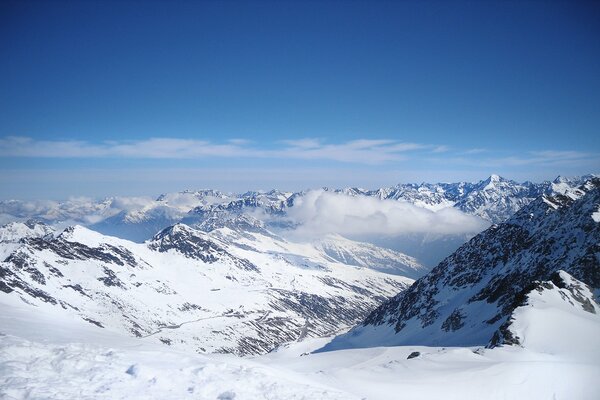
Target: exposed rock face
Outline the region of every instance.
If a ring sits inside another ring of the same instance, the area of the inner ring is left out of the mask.
[[[189,258],[200,260],[206,263],[214,263],[221,260],[226,260],[243,269],[254,271],[259,271],[258,267],[253,264],[248,260],[239,258],[232,255],[220,245],[203,233],[193,229],[183,224],[177,224],[159,232],[148,245],[149,248],[161,252],[166,252],[170,250],[174,250]]]

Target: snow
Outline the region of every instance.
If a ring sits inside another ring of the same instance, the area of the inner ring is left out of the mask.
[[[405,291],[386,302],[365,319],[365,323],[338,337],[326,349],[336,349],[396,345],[462,346],[487,345],[518,304],[513,303],[535,281],[548,279],[554,272],[562,269],[594,285],[594,289],[598,291],[597,273],[599,266],[596,254],[600,236],[599,226],[591,222],[590,215],[597,210],[600,202],[600,186],[574,201],[563,196],[552,197],[554,206],[548,206],[545,195],[517,213],[507,222],[491,228],[472,239]]]
[[[54,322],[47,316],[41,316],[28,310],[8,308],[4,304],[0,316],[0,392],[3,399],[95,399],[99,398],[114,399],[257,399],[261,398],[282,399],[349,399],[348,394],[315,382],[307,383],[306,379],[290,371],[280,371],[275,367],[233,356],[215,355],[210,357],[170,350],[164,346],[155,346],[125,337],[95,330],[57,316],[58,320]]]
[[[324,238],[313,243],[316,248],[335,260],[350,265],[354,265],[372,269],[391,274],[404,276],[415,279],[425,274],[428,270],[423,266],[414,258],[399,252],[375,246],[368,243],[353,241],[336,234],[329,234]]]
[[[600,209],[599,207],[598,211],[594,212],[591,216],[594,221],[596,222],[600,222]]]
[[[529,293],[526,304],[517,308],[512,315],[509,328],[513,335],[519,338],[522,346],[530,350],[542,353],[558,354],[567,359],[595,361],[600,355],[600,307],[593,300],[593,293],[583,284],[564,271],[558,271],[560,278],[565,284],[566,288],[560,288],[549,284],[541,290],[534,290]],[[579,301],[583,299],[589,299],[586,310]],[[578,298],[570,291],[577,287]]]
[[[12,222],[0,227],[0,242],[18,242],[20,239],[25,238],[42,237],[53,232],[51,228],[43,224],[39,224],[32,221],[25,222],[27,223],[19,222]]]
[[[589,400],[598,398],[597,378],[600,374],[600,357],[581,359],[566,358],[564,353],[551,354],[518,347],[507,347],[492,349],[419,347],[412,346],[371,348],[306,354],[323,343],[323,338],[282,346],[279,351],[253,358],[240,358],[229,355],[199,355],[141,341],[105,331],[76,320],[26,308],[21,305],[2,303],[0,309],[0,393],[3,399],[240,399],[352,399],[387,400],[391,398],[424,399],[503,399],[507,398]],[[406,359],[415,350],[422,354],[417,358]]]

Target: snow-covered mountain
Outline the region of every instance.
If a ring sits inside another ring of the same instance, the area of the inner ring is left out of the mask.
[[[461,346],[484,345],[490,342],[497,330],[503,326],[523,300],[524,292],[536,281],[549,281],[557,271],[562,270],[593,288],[596,299],[600,291],[600,224],[597,216],[600,205],[600,179],[594,178],[569,195],[561,194],[542,196],[521,209],[505,223],[493,226],[469,241],[408,289],[382,305],[367,317],[362,325],[337,338],[328,345],[328,349],[382,345],[422,345]],[[566,287],[570,278],[561,275]],[[559,290],[561,296],[568,296]]]
[[[316,247],[332,259],[341,263],[375,269],[382,272],[409,277],[415,279],[423,275],[426,271],[415,258],[411,257],[399,252],[383,248],[367,243],[352,241],[341,236],[332,234],[314,243]]]
[[[524,206],[543,194],[554,194],[577,195],[577,187],[592,177],[590,175],[572,178],[558,177],[553,181],[547,181],[540,183],[525,182],[521,183],[506,179],[496,175],[492,175],[486,179],[475,183],[461,182],[457,183],[419,184],[400,184],[392,188],[386,188],[366,192],[366,195],[375,196],[382,199],[390,199],[406,201],[435,211],[447,207],[454,207],[468,214],[476,215],[493,223],[503,222]]]
[[[52,228],[43,223],[38,222],[34,220],[28,220],[24,222],[13,222],[5,225],[0,228],[0,242],[16,242],[24,238],[42,237],[53,233],[54,231]]]
[[[291,243],[268,232],[253,232],[222,227],[207,233],[182,224],[177,224],[163,230],[146,243],[138,243],[103,235],[80,226],[71,227],[55,235],[32,235],[0,244],[4,260],[0,264],[0,294],[5,302],[11,301],[51,312],[78,316],[101,329],[130,334],[141,340],[168,344],[182,349],[200,352],[224,352],[244,355],[268,352],[282,343],[306,338],[330,335],[358,322],[386,298],[407,287],[414,281],[410,278],[378,272],[376,263],[367,268],[339,263],[314,244]],[[415,274],[423,268],[408,258],[410,265],[382,263],[381,268],[399,274],[401,267]],[[384,251],[367,245],[368,250],[378,254]],[[353,249],[360,249],[362,245],[351,243]]]

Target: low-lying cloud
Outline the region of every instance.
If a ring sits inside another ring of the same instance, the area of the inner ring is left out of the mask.
[[[376,198],[360,196],[352,196],[320,190],[315,190],[298,199],[288,212],[289,217],[297,224],[295,234],[299,236],[312,237],[334,233],[351,236],[367,236],[415,234],[437,234],[441,235],[470,234],[478,233],[487,227],[490,223],[475,216],[468,215],[456,209],[450,207],[434,212],[406,202],[390,200],[381,200]]]

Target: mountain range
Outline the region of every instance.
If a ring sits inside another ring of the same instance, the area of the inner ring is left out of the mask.
[[[146,341],[162,343],[197,352],[220,352],[244,355],[268,352],[286,342],[331,335],[357,323],[372,309],[397,291],[405,289],[426,270],[412,258],[392,251],[338,237],[330,237],[324,242],[299,244],[289,242],[267,231],[235,230],[224,227],[205,232],[178,223],[159,232],[150,240],[142,244],[104,235],[80,226],[73,226],[55,233],[47,225],[10,223],[0,229],[0,257],[0,289],[6,300],[85,320],[97,327],[134,336]]]
[[[155,199],[114,197],[97,201],[83,198],[64,201],[36,201],[0,200],[0,221],[9,222],[33,219],[52,225],[66,226],[70,224],[80,224],[102,233],[139,242],[149,239],[159,230],[178,222],[200,221],[220,215],[259,211],[270,216],[284,216],[289,208],[294,206],[296,200],[306,195],[308,191],[294,192],[285,192],[274,190],[267,192],[225,193],[215,190],[182,191],[184,192],[162,194]],[[525,182],[521,183],[493,175],[479,182],[401,184],[391,187],[368,190],[358,188],[332,189],[324,188],[324,190],[349,196],[363,196],[405,202],[427,209],[436,210],[451,207],[471,215],[477,216],[492,223],[503,222],[515,212],[541,195],[555,193],[569,195],[577,195],[577,189],[589,176],[570,178],[558,177],[554,180],[540,183]],[[286,221],[272,217],[268,224],[278,228],[285,227]]]

